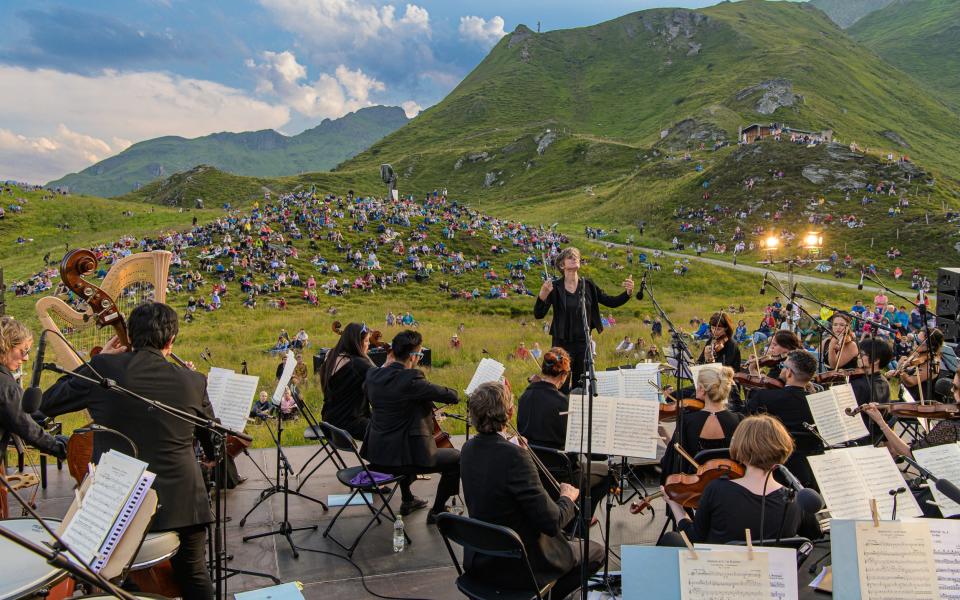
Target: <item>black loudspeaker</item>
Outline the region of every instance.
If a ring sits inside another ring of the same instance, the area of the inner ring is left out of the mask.
[[[942,331],[947,342],[955,343],[960,342],[960,322],[956,319],[947,318],[939,316],[936,319],[936,327]]]
[[[377,367],[381,367],[385,363],[387,356],[387,351],[384,349],[378,349],[369,350],[368,355],[373,362]],[[321,368],[327,353],[331,348],[321,348],[313,357],[314,374],[318,374]],[[422,348],[423,356],[419,361],[419,365],[425,367],[432,367],[431,349],[424,347]]]
[[[936,306],[936,315],[939,317],[944,317],[955,320],[960,312],[960,297],[951,294],[938,292]]]
[[[960,327],[958,327],[958,319],[960,319],[960,268],[940,268],[938,271],[936,305],[937,326],[944,334],[946,341],[955,343],[960,341]]]
[[[937,283],[936,285],[938,294],[943,293],[951,294],[955,296],[960,295],[960,268],[940,268],[938,271]]]

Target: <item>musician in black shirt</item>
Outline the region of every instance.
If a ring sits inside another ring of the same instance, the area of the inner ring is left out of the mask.
[[[324,399],[321,415],[324,421],[349,432],[354,439],[363,440],[366,432],[371,410],[363,388],[367,372],[375,366],[367,354],[370,341],[370,334],[365,324],[349,323],[344,329],[338,342],[326,355],[320,370],[320,381]]]
[[[865,369],[866,374],[850,377],[849,381],[854,393],[857,404],[861,406],[871,402],[886,403],[890,401],[890,387],[883,375],[885,368],[893,358],[893,350],[889,341],[879,338],[869,337],[860,342],[859,368]],[[882,433],[865,412],[860,414],[870,433],[869,437],[864,438],[864,442],[871,443],[882,438]]]

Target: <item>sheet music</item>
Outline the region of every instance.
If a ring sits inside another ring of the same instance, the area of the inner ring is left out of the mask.
[[[688,551],[682,549],[679,553],[679,567],[681,600],[735,600],[772,598],[770,581],[769,558],[767,553],[754,552],[751,560],[747,552],[731,551],[721,551],[699,552],[695,560]]]
[[[902,487],[906,487],[906,483],[888,450],[869,446],[844,449],[849,453],[861,476],[871,497],[876,498],[881,519],[890,520],[894,501],[888,491]],[[905,493],[899,494],[897,502],[897,511],[898,519],[922,516],[922,511],[912,493],[908,489]]]
[[[272,403],[276,406],[280,406],[283,397],[284,391],[292,378],[296,364],[296,358],[294,352],[288,350],[283,370],[272,397]]]
[[[88,566],[96,558],[121,510],[124,506],[147,467],[146,463],[112,450],[103,454],[93,476],[93,480],[82,500],[82,504],[66,528],[62,536],[64,542],[79,555]]]
[[[659,392],[647,382],[652,381],[657,385],[661,385],[660,374],[660,363],[640,363],[633,369],[624,369],[619,371],[623,387],[621,397],[625,398],[655,401],[659,402],[660,398]]]
[[[658,400],[642,400],[630,398],[620,398],[615,401],[614,407],[612,439],[609,453],[621,456],[656,459],[657,455],[659,404]],[[652,387],[647,386],[651,391],[656,392]]]
[[[777,600],[795,600],[798,596],[797,562],[796,551],[791,548],[780,548],[768,546],[761,547],[755,546],[754,553],[765,553],[768,557],[769,574],[770,578],[771,597]],[[702,550],[713,551],[730,551],[747,552],[747,548],[743,546],[734,546],[718,544],[698,544],[694,546],[698,553]]]
[[[596,388],[595,392],[600,396],[611,397],[620,397],[622,389],[622,378],[619,370],[615,371],[602,371],[596,373]]]
[[[930,530],[934,556],[934,560],[941,600],[960,600],[960,521],[948,519],[924,519]]]
[[[207,395],[216,413],[217,403],[222,396],[227,380],[234,372],[233,370],[216,367],[212,367],[207,375]]]
[[[846,409],[855,410],[858,406],[854,391],[851,384],[847,383],[839,386],[834,386],[830,388],[835,395],[837,410],[847,434],[848,440],[855,440],[870,435],[862,418],[858,415],[851,417],[846,414]]]
[[[720,363],[707,363],[709,364],[697,365],[690,365],[691,377],[696,390],[697,388],[697,382],[698,376],[701,371],[705,369],[720,369],[723,365]]]
[[[219,405],[214,405],[214,412],[224,426],[238,432],[243,432],[250,413],[250,408],[256,394],[259,381],[259,377],[255,376],[232,373],[226,381],[220,400]]]
[[[940,596],[930,531],[924,522],[895,522],[885,521],[876,526],[871,522],[856,522],[856,540],[861,596],[862,600],[939,600]]]
[[[807,459],[832,518],[837,519],[871,519],[869,501],[871,497],[850,455],[842,450],[831,450],[822,455],[810,456]]]
[[[859,416],[850,417],[844,412],[844,408],[856,408],[857,404],[851,385],[845,384],[832,387],[822,392],[807,395],[806,398],[819,433],[831,446],[840,444],[867,436],[869,432]]]
[[[593,453],[610,453],[610,442],[613,407],[617,399],[603,396],[598,396],[593,399],[593,426],[592,449]],[[586,418],[586,409],[580,410],[583,400],[580,395],[572,394],[569,400],[567,427],[567,434],[565,446],[565,452],[585,452],[586,436],[584,431],[586,424],[581,417],[581,411]],[[581,433],[583,439],[584,449],[581,449]]]
[[[472,394],[478,386],[484,383],[499,381],[505,370],[504,365],[493,359],[489,358],[483,358],[479,363],[471,380],[465,391],[467,395]]]
[[[960,443],[954,443],[935,446],[914,450],[913,454],[918,463],[939,478],[945,479],[955,483],[960,483]],[[960,514],[960,505],[949,498],[937,489],[931,481],[930,488],[932,493],[940,508],[941,513],[945,518]]]

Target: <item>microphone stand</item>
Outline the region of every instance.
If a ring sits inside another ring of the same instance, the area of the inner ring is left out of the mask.
[[[817,354],[818,366],[818,372],[823,372],[824,359],[822,350],[823,344],[824,334],[837,339],[836,335],[803,307],[800,303],[796,302],[796,299],[809,299],[815,302],[819,302],[812,298],[807,298],[802,295],[797,293],[795,288],[791,292],[792,303],[803,315],[809,318],[813,325],[817,328],[818,336],[818,350]],[[776,283],[770,281],[766,282],[782,295],[787,295]]]
[[[581,504],[580,514],[581,518],[582,539],[581,560],[581,600],[588,600],[589,591],[588,586],[589,579],[588,560],[589,553],[591,506],[590,482],[592,471],[593,406],[596,393],[596,376],[593,355],[593,348],[585,295],[586,285],[586,280],[581,277],[580,286],[579,303],[581,319],[585,342],[584,357],[584,368],[581,384],[581,413],[586,407],[587,415],[587,444],[585,466],[581,471],[581,487],[584,491],[580,498]],[[581,444],[581,455],[583,449]]]

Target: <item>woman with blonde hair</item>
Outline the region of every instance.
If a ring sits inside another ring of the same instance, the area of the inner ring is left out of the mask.
[[[779,419],[766,415],[755,415],[743,420],[734,433],[730,447],[730,457],[745,466],[745,475],[737,479],[719,478],[706,485],[692,521],[681,505],[668,498],[667,503],[680,531],[685,532],[691,541],[718,544],[746,540],[745,530],[749,529],[754,542],[798,536],[819,538],[820,530],[814,515],[803,511],[798,503],[790,500],[787,489],[771,477],[774,467],[785,462],[794,450],[793,440]]]
[[[27,327],[10,316],[0,317],[0,441],[0,463],[4,462],[6,454],[6,442],[10,434],[19,436],[22,440],[36,447],[45,453],[60,458],[65,458],[67,437],[63,436],[53,436],[43,430],[30,415],[21,409],[22,389],[14,374],[19,372],[27,359],[33,343],[33,336]]]
[[[549,329],[553,346],[562,348],[567,351],[571,359],[572,378],[564,387],[564,392],[579,385],[584,369],[584,360],[587,349],[588,332],[584,331],[580,306],[581,297],[585,301],[589,330],[600,332],[604,330],[599,305],[615,308],[627,304],[634,289],[632,275],[622,282],[624,292],[616,296],[609,296],[589,279],[580,277],[581,255],[576,247],[567,247],[559,254],[555,262],[556,267],[563,272],[563,278],[545,280],[535,301],[534,312],[535,319],[543,319],[552,306],[553,319]]]
[[[701,451],[729,447],[733,434],[744,417],[741,413],[730,411],[727,407],[727,401],[733,385],[733,370],[728,367],[704,368],[698,374],[696,385],[696,398],[704,402],[704,409],[697,411],[687,411],[683,416],[682,432],[679,427],[675,430],[672,439],[668,439],[662,426],[659,431],[667,444],[667,449],[661,461],[662,474],[661,483],[665,481],[668,475],[679,472],[694,473],[693,466],[677,454],[676,447],[679,443],[690,456],[694,456]]]

